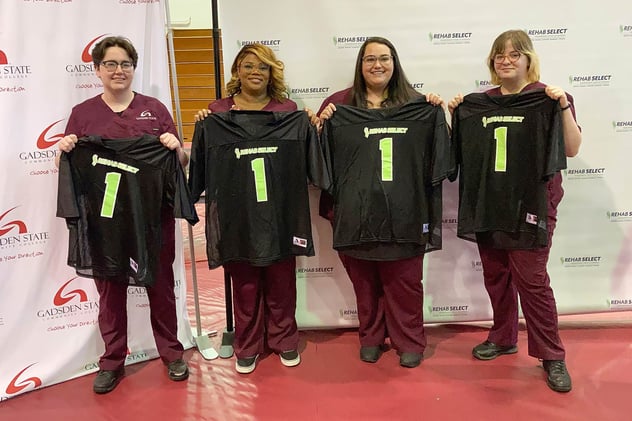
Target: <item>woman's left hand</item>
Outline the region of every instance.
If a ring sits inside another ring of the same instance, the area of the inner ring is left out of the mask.
[[[566,108],[569,104],[565,91],[559,87],[550,85],[545,88],[545,92],[551,99],[555,100],[559,100],[561,108]]]
[[[173,134],[167,132],[162,134],[159,138],[160,142],[166,147],[171,150],[174,150],[181,146],[180,142],[176,136]]]

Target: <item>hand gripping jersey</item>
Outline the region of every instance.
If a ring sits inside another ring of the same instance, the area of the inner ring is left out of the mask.
[[[541,88],[516,95],[492,96],[482,93],[468,94],[453,115],[453,144],[455,148],[455,158],[460,169],[459,188],[459,210],[457,236],[465,239],[482,241],[496,248],[511,249],[528,249],[546,246],[548,242],[547,225],[547,182],[557,171],[566,168],[566,161],[559,103],[549,98]]]
[[[99,137],[81,137],[72,152],[62,154],[60,162],[57,216],[65,218],[69,232],[68,264],[76,269],[77,275],[144,286],[150,286],[154,283],[161,246],[161,219],[164,214],[186,219],[194,225],[198,218],[191,200],[183,171],[175,152],[165,148],[155,136],[145,135],[139,138],[127,139],[105,140]]]
[[[326,122],[322,135],[322,142],[327,147],[331,162],[333,186],[330,192],[334,198],[333,247],[338,250],[354,249],[368,243],[393,243],[418,245],[425,252],[441,249],[441,220],[442,216],[441,199],[441,181],[451,173],[449,137],[443,109],[429,104],[425,96],[398,107],[379,109],[363,109],[339,104],[333,117]]]
[[[213,113],[196,125],[193,138],[189,177],[192,196],[197,200],[205,190],[207,255],[210,269],[229,262],[240,261],[259,266],[265,266],[294,255],[314,256],[307,184],[309,180],[323,189],[329,186],[329,176],[315,128],[310,123],[306,112],[229,111],[221,113]]]

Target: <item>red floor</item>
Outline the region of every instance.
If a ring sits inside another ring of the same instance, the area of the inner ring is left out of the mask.
[[[561,335],[567,350],[567,361],[575,388],[568,394],[556,394],[545,385],[544,373],[537,360],[527,356],[526,332],[522,326],[519,338],[519,353],[487,362],[477,361],[470,356],[471,347],[486,338],[486,324],[427,326],[428,346],[423,364],[415,369],[399,368],[397,355],[391,349],[374,365],[363,363],[358,358],[357,332],[347,330],[301,332],[302,364],[294,368],[283,367],[275,354],[261,359],[255,372],[249,375],[239,375],[234,370],[234,359],[205,361],[195,349],[186,352],[192,374],[187,382],[175,383],[169,380],[159,359],[127,367],[126,376],[114,392],[106,395],[95,395],[91,389],[93,375],[88,376],[22,395],[0,404],[0,420],[185,420],[495,420],[505,418],[512,420],[632,420],[632,313],[615,313],[560,317]],[[221,271],[207,271],[205,262],[197,264],[204,328],[222,330],[224,326],[223,293],[223,275]],[[193,323],[193,304],[191,300],[190,309]]]

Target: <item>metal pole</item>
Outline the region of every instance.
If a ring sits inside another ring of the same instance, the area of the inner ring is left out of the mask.
[[[212,346],[209,335],[213,333],[205,334],[202,333],[197,279],[196,265],[192,226],[187,223],[191,261],[193,289],[195,309],[196,331],[194,338],[198,349],[204,358],[209,360],[217,358],[218,354]],[[169,7],[169,0],[164,0],[167,26],[167,37],[170,62],[170,67],[175,104],[177,121],[177,128],[180,139],[183,139],[182,115],[179,96],[177,74],[174,45],[173,40],[173,31],[171,23]]]
[[[226,329],[223,334],[222,341],[219,352],[220,357],[225,358],[229,358],[233,355],[234,327],[233,318],[232,285],[230,275],[224,267],[225,310],[226,308]],[[219,28],[217,0],[211,0],[212,24],[213,50],[216,99],[222,98],[221,67],[220,44],[221,29]]]

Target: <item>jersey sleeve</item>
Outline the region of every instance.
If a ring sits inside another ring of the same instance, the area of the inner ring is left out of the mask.
[[[331,168],[326,157],[315,127],[311,123],[307,122],[307,136],[306,140],[307,160],[307,167],[308,177],[311,182],[322,190],[326,190],[330,189],[332,183],[331,178]]]
[[[174,153],[175,157],[175,180],[176,192],[173,205],[174,211],[174,217],[187,220],[191,225],[195,225],[199,220],[195,207],[195,201],[192,200],[189,188],[186,182],[186,177],[177,157],[177,154]]]
[[[551,116],[549,140],[546,144],[550,148],[546,155],[546,163],[543,175],[545,179],[549,179],[556,173],[561,170],[566,169],[567,165],[564,139],[562,121],[562,112],[558,103]]]
[[[451,156],[451,143],[444,112],[441,107],[436,107],[434,127],[432,166],[432,178],[431,183],[434,185],[441,183],[445,178],[450,176],[455,172],[454,163]]]
[[[194,203],[198,201],[201,195],[205,191],[206,169],[206,145],[204,120],[196,122],[194,130],[189,166],[189,172],[188,185],[190,190],[191,198]]]
[[[75,198],[75,192],[70,165],[67,153],[62,153],[59,164],[58,183],[57,210],[56,216],[67,219],[79,217],[79,210]]]

